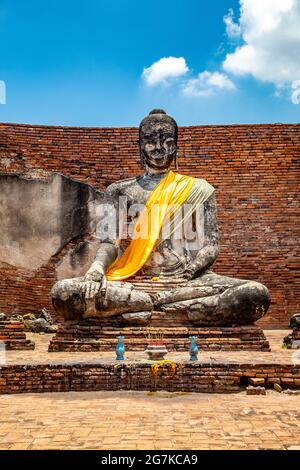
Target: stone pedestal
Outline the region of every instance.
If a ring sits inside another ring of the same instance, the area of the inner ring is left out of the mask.
[[[24,331],[24,323],[17,321],[6,321],[0,321],[0,341],[5,343],[6,350],[33,350],[35,347],[35,343],[28,339],[26,339],[26,335]]]
[[[185,315],[173,315],[160,312],[153,312],[151,320],[148,326],[126,325],[124,321],[118,317],[104,320],[94,319],[83,320],[79,322],[67,322],[61,325],[49,345],[49,352],[62,351],[78,352],[89,351],[114,351],[117,341],[116,337],[120,335],[124,336],[124,341],[127,351],[141,351],[146,349],[149,337],[162,337],[168,351],[188,351],[190,343],[189,336],[196,336],[198,345],[200,350],[227,350],[231,351],[240,350],[271,351],[269,345],[261,328],[255,326],[229,327],[196,327],[188,321]]]

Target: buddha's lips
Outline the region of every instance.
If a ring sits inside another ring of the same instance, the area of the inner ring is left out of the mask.
[[[163,153],[153,153],[155,154],[151,154],[150,157],[151,158],[156,159],[154,160],[161,159],[165,159],[169,156],[167,154]]]
[[[157,155],[153,155],[149,156],[147,160],[152,163],[157,164],[165,164],[169,162],[169,156],[166,154],[161,154]]]

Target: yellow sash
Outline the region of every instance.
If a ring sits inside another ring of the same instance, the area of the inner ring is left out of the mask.
[[[109,268],[106,274],[107,279],[111,281],[117,281],[126,279],[132,276],[136,273],[144,266],[156,244],[159,240],[159,236],[163,225],[177,210],[187,199],[189,195],[199,204],[205,201],[215,189],[205,181],[182,175],[170,171],[157,185],[150,195],[143,210],[140,215],[135,225],[131,242],[124,252]],[[196,198],[192,195],[197,194]]]

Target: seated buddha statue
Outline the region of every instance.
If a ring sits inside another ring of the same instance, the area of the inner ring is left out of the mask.
[[[251,325],[267,312],[270,302],[269,290],[260,283],[252,280],[238,279],[214,273],[211,268],[218,255],[219,249],[215,193],[213,186],[203,179],[180,174],[177,170],[177,146],[178,128],[175,120],[160,109],[154,109],[139,125],[139,141],[141,164],[144,171],[139,176],[115,182],[106,188],[104,199],[109,207],[108,218],[99,220],[98,229],[101,244],[92,264],[84,276],[58,281],[52,289],[52,299],[54,307],[67,320],[78,320],[93,317],[103,318],[120,315],[127,324],[147,324],[151,319],[152,311],[186,314],[188,320],[196,325],[207,326],[226,326]],[[160,284],[160,290],[151,292],[138,288],[133,281],[139,277]],[[118,224],[111,222],[113,213],[118,219]],[[190,228],[183,231],[185,225]],[[128,234],[130,225],[132,234]]]

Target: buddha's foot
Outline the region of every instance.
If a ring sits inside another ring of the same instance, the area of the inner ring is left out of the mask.
[[[143,325],[148,323],[150,321],[152,313],[151,311],[140,311],[142,312],[138,312],[126,313],[122,314],[122,318],[127,322],[131,324],[139,324]]]

